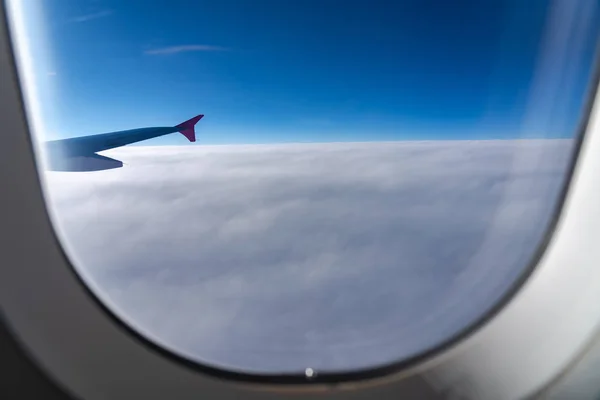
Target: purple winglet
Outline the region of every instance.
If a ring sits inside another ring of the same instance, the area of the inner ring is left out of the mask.
[[[183,134],[191,143],[196,141],[195,135],[195,131],[194,127],[197,122],[205,116],[202,114],[194,117],[176,126],[179,130],[179,132]]]

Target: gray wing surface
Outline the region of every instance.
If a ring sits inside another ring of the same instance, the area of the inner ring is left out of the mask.
[[[56,171],[95,171],[123,167],[123,162],[95,153],[102,151],[123,146],[180,131],[190,142],[195,142],[195,124],[205,115],[199,115],[178,125],[171,127],[152,127],[135,129],[50,141],[45,143],[47,158],[47,168]]]

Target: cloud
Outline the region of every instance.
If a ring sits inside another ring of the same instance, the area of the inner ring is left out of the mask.
[[[55,76],[58,74],[54,71],[49,71],[45,74],[48,76]]]
[[[159,48],[146,50],[144,53],[150,55],[159,55],[174,54],[186,52],[217,52],[230,51],[230,49],[225,47],[209,45],[182,45],[166,47]]]
[[[344,144],[154,147],[122,148],[102,153],[128,162],[127,168],[91,173],[46,173],[49,194],[67,250],[84,277],[96,287],[102,298],[138,329],[166,347],[200,361],[260,372],[302,371],[308,366],[319,370],[363,368],[417,354],[456,333],[488,310],[523,271],[543,235],[557,197],[572,145],[568,140],[543,141],[419,142],[376,144]]]
[[[98,12],[82,15],[72,18],[72,21],[77,22],[85,22],[109,16],[113,14],[113,10],[103,10]]]

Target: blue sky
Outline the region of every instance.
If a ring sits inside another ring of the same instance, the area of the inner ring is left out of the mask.
[[[199,113],[207,115],[198,126],[199,143],[249,143],[511,138],[520,136],[571,137],[574,133],[589,76],[599,21],[598,7],[590,17],[589,5],[597,0],[556,1],[577,14],[571,27],[564,15],[549,24],[549,0],[460,0],[350,1],[310,0],[295,1],[259,0],[186,1],[182,0],[80,0],[43,3],[43,23],[31,20],[38,90],[42,101],[46,137],[58,138],[140,127],[174,125]],[[572,30],[579,25],[579,37],[561,47],[558,35],[549,33]],[[187,143],[181,135],[170,135],[150,143]],[[42,2],[30,0],[25,8],[41,7]]]

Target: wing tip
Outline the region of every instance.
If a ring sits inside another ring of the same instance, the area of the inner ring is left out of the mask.
[[[184,135],[190,142],[196,142],[195,131],[195,126],[197,122],[201,120],[204,116],[204,114],[200,114],[176,126],[178,128],[180,133]]]

